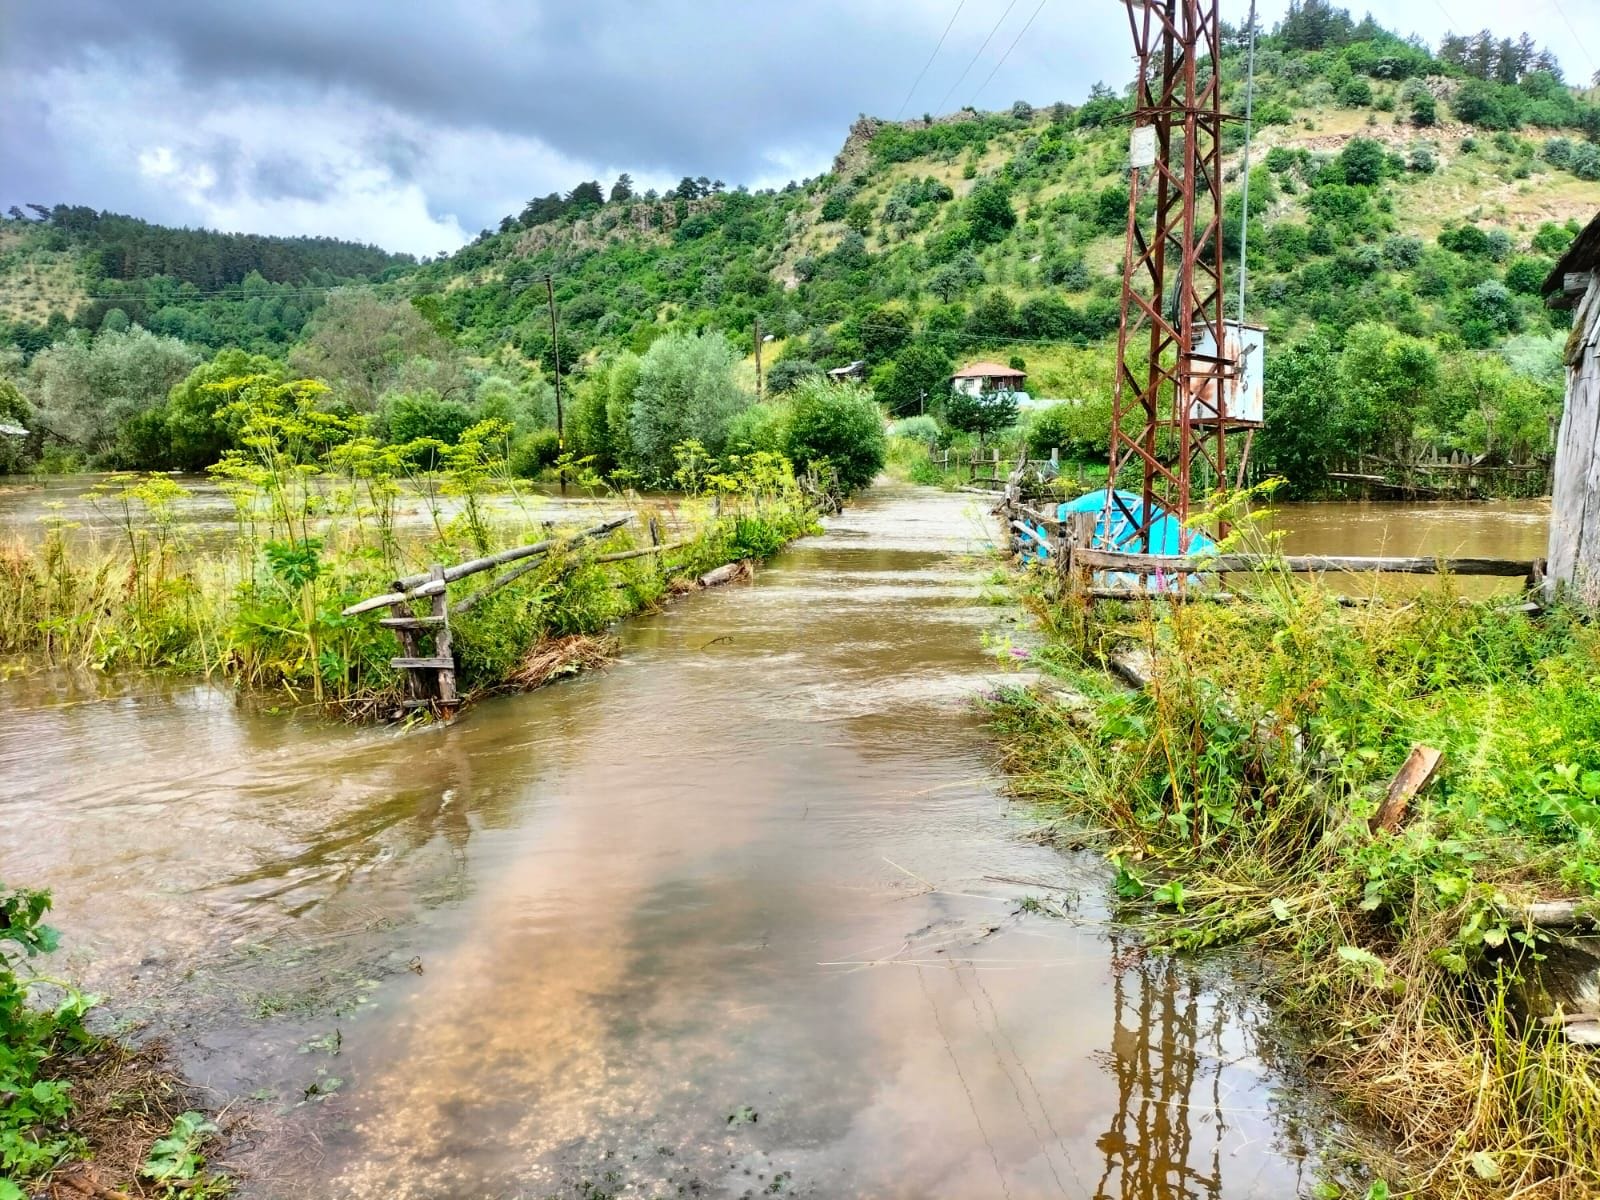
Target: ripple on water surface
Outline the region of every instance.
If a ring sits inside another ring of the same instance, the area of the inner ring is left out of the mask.
[[[249,712],[225,692],[193,687],[103,693],[36,681],[4,685],[19,715],[0,750],[12,788],[0,811],[3,874],[55,885],[76,968],[174,1033],[196,1078],[230,1092],[276,1094],[244,1191],[256,1195],[369,1197],[650,1195],[1283,1197],[1301,1190],[1304,1162],[1291,1098],[1259,1058],[1255,1018],[1233,988],[1173,960],[1145,960],[1104,922],[1100,866],[1031,843],[1024,814],[1009,813],[972,698],[1000,672],[982,635],[1010,636],[1016,614],[982,602],[987,524],[965,497],[883,488],[741,585],[706,594],[624,627],[624,660],[612,671],[476,707],[452,729],[406,734]],[[1025,895],[1051,899],[1064,918],[1023,910]]]

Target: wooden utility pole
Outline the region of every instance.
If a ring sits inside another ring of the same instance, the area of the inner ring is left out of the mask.
[[[558,440],[558,456],[564,456],[564,418],[561,391],[561,373],[559,353],[557,309],[554,301],[552,276],[548,274],[544,277],[546,282],[551,334],[551,355],[552,359]],[[561,492],[565,495],[566,487],[565,472],[558,464],[558,476]]]
[[[762,335],[759,317],[754,320],[754,352],[756,376],[756,397],[758,404],[762,398],[763,383],[762,368]]]

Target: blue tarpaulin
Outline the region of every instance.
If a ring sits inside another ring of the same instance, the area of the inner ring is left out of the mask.
[[[1143,501],[1141,495],[1119,490],[1115,494],[1117,500],[1107,513],[1107,491],[1102,488],[1058,505],[1057,518],[1065,521],[1070,514],[1090,512],[1099,514],[1094,535],[1094,546],[1132,552],[1146,552],[1137,527],[1143,519]],[[1175,517],[1156,505],[1156,516],[1152,523],[1149,553],[1173,556],[1180,555],[1181,524]],[[1044,530],[1028,523],[1037,536],[1020,538],[1020,550],[1024,560],[1042,560],[1050,556]],[[1215,551],[1215,542],[1201,532],[1191,530],[1188,535],[1188,554],[1201,555]],[[1129,585],[1137,582],[1132,575],[1110,574],[1098,580],[1102,585],[1115,586]]]

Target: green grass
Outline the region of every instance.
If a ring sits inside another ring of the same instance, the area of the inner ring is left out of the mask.
[[[1543,942],[1517,917],[1518,903],[1535,898],[1600,895],[1600,632],[1563,610],[1536,618],[1460,601],[1448,582],[1401,605],[1345,609],[1322,586],[1267,572],[1250,585],[1250,604],[1185,606],[1159,615],[1105,606],[1095,614],[1030,593],[1049,637],[1039,662],[1092,701],[1086,710],[1031,693],[1008,698],[995,711],[1018,791],[1036,801],[1054,829],[1107,829],[1118,894],[1154,943],[1177,951],[1247,941],[1268,953],[1278,1004],[1308,1035],[1312,1062],[1357,1118],[1394,1134],[1403,1181],[1425,1196],[1584,1196],[1600,1190],[1600,1077],[1590,1056],[1515,1014],[1522,981],[1534,978]],[[1368,820],[1394,771],[1417,742],[1443,750],[1445,767],[1396,835],[1368,833]],[[1111,684],[1098,665],[1114,646],[1146,645],[1157,663],[1153,686],[1135,694]]]

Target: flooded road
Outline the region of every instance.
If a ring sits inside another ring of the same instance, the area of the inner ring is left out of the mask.
[[[112,1011],[170,1036],[192,1078],[255,1114],[236,1152],[249,1197],[560,1197],[659,1196],[1280,1198],[1310,1192],[1292,1097],[1258,1052],[1256,1020],[1233,984],[1124,946],[1105,920],[1103,866],[1030,843],[1026,815],[1007,808],[974,697],[998,679],[992,641],[1012,636],[1015,615],[984,597],[990,524],[968,497],[884,486],[743,584],[693,598],[622,629],[623,661],[611,671],[479,706],[449,730],[350,729],[245,709],[217,688],[93,685],[40,676],[0,684],[12,713],[0,736],[0,877],[55,889],[65,968],[112,997]]]

